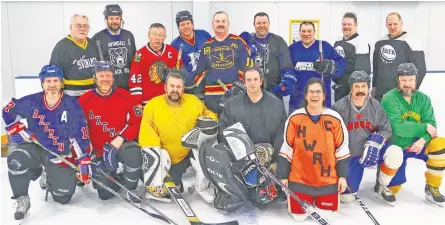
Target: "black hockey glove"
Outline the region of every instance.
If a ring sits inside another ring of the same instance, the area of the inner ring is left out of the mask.
[[[333,60],[329,59],[323,59],[323,61],[317,61],[313,63],[313,67],[316,72],[320,74],[331,75],[333,75],[336,71],[337,67],[335,62]]]

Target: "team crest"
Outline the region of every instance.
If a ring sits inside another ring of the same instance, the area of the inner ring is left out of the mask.
[[[168,69],[167,65],[162,61],[155,61],[150,67],[148,73],[150,80],[156,84],[158,84],[164,81],[166,76],[166,72]]]
[[[234,64],[235,60],[234,55],[234,50],[228,46],[222,46],[218,47],[215,47],[210,53],[211,68],[218,69],[224,69],[231,68]]]
[[[125,47],[118,47],[114,48],[110,48],[109,50],[110,60],[112,64],[116,67],[121,69],[124,68],[127,63],[127,57],[128,49]]]
[[[140,62],[141,58],[141,53],[136,53],[135,57],[134,58],[134,62]]]
[[[138,106],[134,106],[133,108],[135,113],[137,116],[141,116],[142,114],[142,113],[139,107]]]

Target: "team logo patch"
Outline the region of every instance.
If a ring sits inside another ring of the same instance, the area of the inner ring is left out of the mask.
[[[110,60],[113,65],[118,68],[124,68],[127,63],[127,57],[128,49],[125,47],[117,47],[115,48],[110,48],[109,50]]]
[[[380,57],[382,61],[383,62],[388,64],[393,62],[395,60],[396,56],[396,52],[394,48],[390,45],[385,45],[380,48]]]
[[[134,58],[135,63],[136,62],[140,62],[141,58],[141,53],[136,53],[135,57]]]
[[[338,46],[336,47],[335,48],[336,52],[344,58],[345,58],[345,52],[342,46]]]
[[[158,84],[164,81],[166,74],[165,74],[168,68],[165,62],[161,61],[156,61],[150,66],[148,74],[150,79],[150,81],[155,82],[153,83]]]
[[[133,108],[135,113],[137,116],[141,116],[142,114],[142,113],[139,107],[138,106],[134,106]]]
[[[210,54],[211,68],[218,69],[224,69],[231,68],[234,64],[235,60],[234,53],[234,49],[228,46],[220,46],[215,48],[210,52]]]

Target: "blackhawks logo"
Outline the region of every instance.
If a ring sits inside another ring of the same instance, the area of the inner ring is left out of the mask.
[[[141,53],[136,53],[135,57],[134,58],[134,62],[140,62],[141,58]]]

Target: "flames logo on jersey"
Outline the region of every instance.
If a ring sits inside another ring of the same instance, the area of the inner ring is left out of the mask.
[[[165,80],[165,72],[166,72],[168,68],[164,61],[156,61],[150,66],[148,74],[150,79],[150,81],[155,82],[153,83],[158,84]]]
[[[396,52],[394,48],[390,45],[385,45],[380,48],[380,57],[383,63],[389,64],[391,63],[395,60],[396,56]]]
[[[231,68],[234,64],[235,60],[234,53],[234,49],[228,46],[218,46],[220,47],[216,47],[210,51],[210,54],[211,68],[218,69],[226,69]]]
[[[123,68],[126,66],[127,62],[127,57],[128,49],[125,47],[117,47],[115,48],[109,48],[109,50],[110,60],[113,65],[114,66],[122,69]]]

